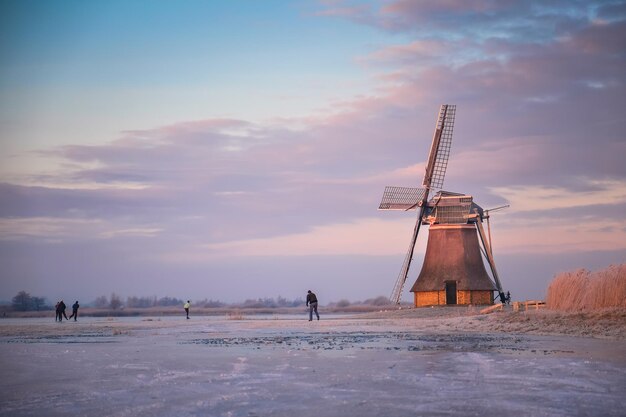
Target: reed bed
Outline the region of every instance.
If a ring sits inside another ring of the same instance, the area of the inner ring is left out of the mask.
[[[549,286],[547,291],[546,304],[549,309],[565,311],[589,311],[610,308],[626,308],[626,264],[612,265],[604,269],[592,272],[586,269],[581,269],[557,274]]]

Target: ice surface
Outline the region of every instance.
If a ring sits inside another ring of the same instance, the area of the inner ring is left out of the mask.
[[[447,331],[445,323],[413,325],[411,320],[384,320],[340,317],[312,322],[303,319],[230,320],[216,317],[170,318],[81,319],[78,323],[35,319],[7,320],[0,322],[0,416],[301,416],[395,416],[440,415],[486,416],[507,413],[524,416],[624,415],[626,384],[626,345],[624,341],[558,336],[535,336],[511,334]]]

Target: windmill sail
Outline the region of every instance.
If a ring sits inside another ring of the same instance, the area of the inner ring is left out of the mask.
[[[485,250],[485,254],[487,258],[492,274],[496,287],[498,291],[501,302],[504,303],[504,293],[499,277],[496,267],[491,246],[487,240],[485,234],[482,224],[481,220],[482,219],[478,218],[475,223],[478,231],[479,236]]]
[[[414,229],[412,239],[409,246],[401,269],[391,294],[390,299],[394,304],[399,304],[403,289],[407,278],[414,252],[414,250],[422,220],[425,208],[424,204],[420,209]]]
[[[383,194],[383,197],[379,206],[379,210],[403,210],[405,211],[415,209],[423,201],[426,189],[422,188],[398,187],[387,186]]]
[[[451,148],[452,138],[456,109],[456,105],[442,105],[440,110],[435,132],[434,134],[423,184],[428,190],[435,189],[440,189],[443,185]]]
[[[425,213],[429,195],[431,188],[440,189],[443,185],[449,157],[456,109],[456,105],[441,105],[439,113],[423,181],[423,188],[386,187],[379,209],[384,210],[408,210],[419,207],[420,208],[413,234],[406,256],[390,297],[391,301],[398,304],[406,281],[412,260],[415,246],[421,223]]]

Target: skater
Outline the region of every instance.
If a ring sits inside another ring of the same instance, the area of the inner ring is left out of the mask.
[[[309,306],[309,321],[312,321],[313,313],[314,311],[319,321],[320,317],[317,310],[318,305],[318,301],[316,295],[310,290],[308,290],[306,302],[306,305]]]
[[[68,320],[68,318],[65,312],[66,308],[66,306],[63,300],[62,299],[59,303],[58,307],[59,311],[59,321],[62,321],[62,317],[65,317],[66,320]]]
[[[187,301],[184,305],[184,309],[186,313],[186,318],[188,319],[190,318],[189,315],[190,302],[188,299]]]
[[[73,319],[71,318],[74,317],[74,321],[77,321],[78,310],[80,306],[79,305],[78,301],[76,301],[72,306],[72,313],[69,318],[69,319]]]
[[[55,306],[55,322],[60,321],[62,321],[62,318],[60,310],[60,302],[57,302]]]

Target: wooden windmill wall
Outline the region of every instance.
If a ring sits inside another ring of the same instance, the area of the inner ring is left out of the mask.
[[[496,289],[485,269],[480,252],[478,238],[475,226],[470,224],[445,224],[430,226],[426,252],[421,271],[410,291],[414,293],[414,305],[418,307],[432,305],[461,304],[493,304],[493,293]]]

